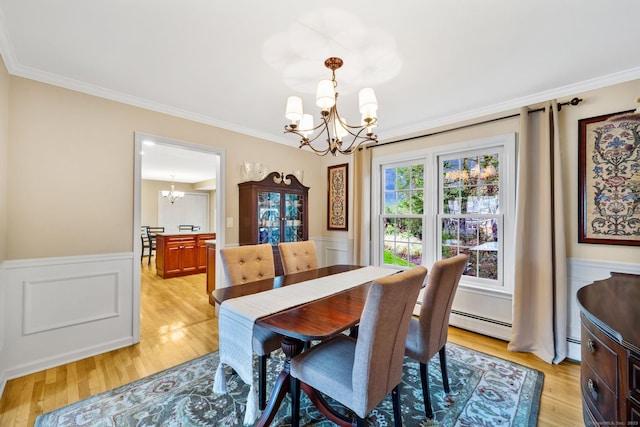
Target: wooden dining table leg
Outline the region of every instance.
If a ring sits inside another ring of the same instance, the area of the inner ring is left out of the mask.
[[[307,384],[301,382],[301,388],[307,395],[316,408],[329,420],[341,427],[350,427],[354,425],[356,419],[352,419],[336,411],[322,396],[319,392]]]
[[[275,384],[266,407],[256,425],[257,427],[269,426],[273,420],[287,392],[291,392],[290,362],[293,357],[301,353],[304,347],[304,342],[295,338],[284,336],[282,340],[281,347],[285,355],[285,359],[282,371],[280,373]]]

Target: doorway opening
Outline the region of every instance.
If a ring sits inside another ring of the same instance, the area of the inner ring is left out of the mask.
[[[143,165],[145,161],[143,153],[147,147],[154,147],[159,148],[158,152],[166,153],[159,159],[155,159],[154,174],[161,174],[156,179],[169,181],[169,175],[178,168],[179,163],[184,163],[186,158],[199,163],[204,159],[211,159],[210,166],[213,170],[212,175],[215,179],[213,197],[215,213],[211,216],[212,220],[208,230],[216,233],[216,243],[218,247],[224,247],[225,237],[225,231],[223,223],[225,216],[225,150],[220,148],[187,142],[139,132],[135,132],[134,143],[134,213],[133,230],[134,260],[141,258],[142,250],[140,239],[140,232],[141,224],[142,213],[143,183]],[[141,265],[134,261],[133,282],[133,337],[135,343],[140,341],[140,295]],[[220,282],[222,269],[220,265],[216,266],[216,282]],[[193,171],[194,167],[181,169],[186,175],[189,170]],[[174,179],[183,179],[176,177],[174,172]],[[148,169],[145,167],[145,175]],[[209,166],[204,166],[205,170]],[[216,263],[220,263],[217,258]]]

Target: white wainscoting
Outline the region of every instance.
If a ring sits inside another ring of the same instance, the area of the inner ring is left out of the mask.
[[[512,319],[512,297],[510,294],[494,293],[490,293],[485,290],[476,289],[472,287],[468,287],[461,283],[458,288],[452,307],[450,319],[450,325],[507,341],[511,338]]]
[[[569,300],[567,334],[569,347],[568,358],[579,361],[581,360],[581,333],[580,312],[577,303],[577,291],[584,286],[590,284],[595,281],[605,279],[609,277],[611,272],[618,272],[634,274],[640,274],[640,264],[624,263],[619,263],[587,259],[569,258],[568,263]]]
[[[347,239],[327,238],[311,238],[316,244],[316,249],[318,257],[319,266],[325,266],[341,264],[352,264],[351,247],[351,241]]]
[[[7,380],[118,348],[133,344],[133,332],[132,305],[134,300],[133,279],[133,253],[10,261],[5,261],[0,267],[0,299],[2,316],[0,325],[0,394]],[[593,281],[608,278],[612,271],[640,274],[640,264],[618,263],[570,258],[568,262],[569,301],[568,306],[568,325],[569,359],[580,360],[580,321],[576,298],[577,290]],[[495,310],[490,318],[474,315],[473,307],[488,303],[471,289],[462,289],[457,298],[451,320],[456,326],[509,340],[511,301],[505,296],[496,300]],[[315,238],[321,266],[352,263],[349,239]]]
[[[5,261],[0,272],[2,290],[4,294],[3,317],[3,339],[0,361],[1,391],[7,380],[133,344],[133,253],[116,254]]]

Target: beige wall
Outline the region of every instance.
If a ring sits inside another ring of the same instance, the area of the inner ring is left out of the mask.
[[[7,212],[8,168],[8,127],[9,115],[8,111],[9,101],[9,76],[4,63],[0,56],[0,263],[6,258],[6,244],[7,222],[6,218]]]
[[[619,262],[640,263],[640,246],[603,245],[595,244],[578,244],[578,120],[636,108],[640,106],[635,103],[635,99],[640,96],[640,79],[611,87],[577,94],[583,101],[579,106],[563,108],[560,113],[561,139],[564,150],[563,155],[563,162],[565,174],[564,181],[564,192],[566,199],[564,207],[566,216],[565,225],[567,232],[567,248],[569,257]]]
[[[305,185],[310,186],[310,236],[318,236],[320,232],[316,209],[318,193],[315,187],[320,175],[319,161],[315,155],[298,149],[221,129],[18,77],[11,76],[9,80],[11,91],[9,110],[11,121],[9,132],[8,174],[11,178],[7,196],[7,228],[6,259],[16,259],[128,252],[133,250],[133,199],[134,131],[142,132],[194,143],[226,149],[226,217],[234,217],[234,227],[226,229],[226,244],[238,243],[238,183],[240,179],[240,166],[243,161],[261,162],[270,165],[272,170],[304,169]]]
[[[640,264],[640,247],[614,245],[578,244],[578,120],[605,114],[636,108],[635,100],[640,94],[640,79],[630,82],[592,91],[581,93],[574,95],[584,100],[577,106],[567,106],[561,109],[559,114],[564,173],[563,184],[565,199],[564,205],[567,253],[567,257]],[[478,139],[511,132],[519,132],[519,118],[513,118],[449,132],[434,136],[396,144],[374,148],[373,156],[381,156],[406,151],[413,151],[428,147]],[[500,116],[507,116],[518,111],[509,111]],[[433,130],[425,133],[431,133],[437,130]],[[484,118],[489,119],[498,116]]]
[[[351,238],[351,232],[326,231],[326,166],[346,162],[351,158],[328,156],[320,159],[314,154],[214,127],[146,110],[9,75],[0,66],[0,153],[7,152],[0,161],[0,213],[0,237],[6,236],[6,245],[0,245],[0,260],[132,251],[133,201],[133,133],[136,131],[226,149],[226,217],[233,218],[234,227],[226,229],[227,244],[238,243],[238,184],[241,180],[240,166],[243,161],[266,163],[273,170],[289,172],[295,169],[304,169],[304,184],[310,186],[309,237]],[[564,184],[568,255],[572,257],[637,263],[640,258],[640,247],[577,244],[577,171],[578,119],[585,118],[635,107],[634,99],[640,94],[640,79],[632,82],[574,95],[585,100],[578,106],[562,108],[560,115],[565,172]],[[374,155],[479,138],[518,130],[516,118],[424,139],[374,149]],[[6,126],[11,116],[11,127]]]

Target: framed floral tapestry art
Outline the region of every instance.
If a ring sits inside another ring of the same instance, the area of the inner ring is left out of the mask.
[[[328,209],[327,228],[330,230],[348,230],[348,164],[342,164],[328,167]]]
[[[579,120],[579,242],[616,245],[640,245],[640,113],[622,112]]]

